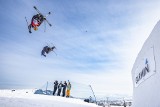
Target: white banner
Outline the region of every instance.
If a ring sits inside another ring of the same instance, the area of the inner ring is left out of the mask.
[[[146,80],[154,74],[156,73],[156,64],[154,52],[154,47],[151,47],[147,49],[142,56],[139,57],[143,59],[139,59],[137,67],[135,71],[134,77],[135,87],[139,86],[139,84],[140,84]]]

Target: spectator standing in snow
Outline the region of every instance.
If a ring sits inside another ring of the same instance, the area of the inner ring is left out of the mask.
[[[92,101],[92,97],[90,95],[89,100],[90,104]]]
[[[124,103],[123,106],[126,107],[126,103],[124,99]]]
[[[61,81],[58,86],[58,92],[57,96],[60,96],[61,91],[62,87],[62,81]]]
[[[54,83],[54,89],[53,94],[54,96],[57,89],[58,85],[58,81],[56,80]]]
[[[63,91],[61,92],[63,92],[62,96],[64,97],[66,93],[66,90],[67,84],[65,80],[63,86]]]
[[[66,97],[70,97],[70,94],[71,86],[70,82],[68,82],[67,87],[67,93]]]

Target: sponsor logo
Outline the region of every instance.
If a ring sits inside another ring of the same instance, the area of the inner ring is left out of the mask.
[[[136,84],[141,80],[144,78],[145,78],[145,77],[150,71],[148,61],[146,58],[145,62],[145,66],[142,70],[141,73],[140,71],[136,77],[136,81],[135,79]]]

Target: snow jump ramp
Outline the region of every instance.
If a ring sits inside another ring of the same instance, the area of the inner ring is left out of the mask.
[[[142,48],[137,57],[132,69],[132,73],[133,89],[133,102],[132,107],[160,107],[160,20],[155,26],[147,40],[145,42]]]

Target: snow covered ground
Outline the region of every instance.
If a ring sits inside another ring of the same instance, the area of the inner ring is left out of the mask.
[[[97,107],[97,105],[89,103],[87,103],[81,100],[77,99],[70,98],[66,98],[55,96],[41,95],[37,94],[33,94],[34,92],[34,90],[30,90],[32,89],[28,90],[14,90],[16,91],[8,90],[0,90],[0,107]]]
[[[84,102],[84,101],[79,99],[67,98],[55,96],[51,96],[45,95],[34,94],[34,90],[30,89],[24,89],[22,90],[14,90],[16,91],[8,90],[0,90],[0,107],[100,107],[95,104],[89,103]],[[114,107],[116,107],[115,105]],[[118,107],[120,107],[119,105]]]

